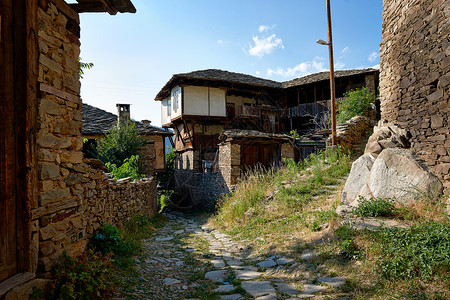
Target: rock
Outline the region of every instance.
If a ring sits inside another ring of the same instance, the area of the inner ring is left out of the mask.
[[[317,282],[326,284],[334,287],[338,287],[342,285],[346,282],[346,279],[342,277],[321,277],[317,279]]]
[[[305,250],[301,255],[301,259],[304,260],[311,260],[309,259],[313,258],[314,254],[313,252],[309,250]]]
[[[248,293],[254,297],[262,296],[273,293],[276,293],[276,291],[269,281],[245,281],[241,283],[241,287]]]
[[[236,273],[236,277],[237,279],[248,280],[252,280],[257,278],[261,276],[264,273],[254,271],[244,270],[236,270],[235,273]]]
[[[240,294],[234,294],[230,295],[221,295],[220,298],[222,300],[236,300],[243,299],[243,296]]]
[[[173,239],[173,236],[167,236],[165,237],[159,237],[155,238],[155,241],[169,241]]]
[[[218,293],[228,293],[234,290],[236,288],[233,285],[229,284],[227,285],[221,285],[217,288],[213,290],[213,292]]]
[[[275,261],[272,259],[268,259],[266,260],[261,262],[256,265],[262,268],[268,268],[272,267],[276,265]]]
[[[434,198],[441,194],[443,190],[443,186],[441,182],[435,175],[430,172],[426,166],[422,164],[410,150],[394,148],[390,148],[382,151],[375,161],[371,170],[367,186],[370,194],[363,194],[362,196],[369,196],[385,198],[391,198],[396,199],[402,203],[408,203],[412,201],[423,193]]]
[[[286,283],[281,282],[279,283],[275,283],[275,284],[279,290],[283,293],[291,296],[292,295],[300,293],[300,291],[296,289],[296,288],[294,285]]]
[[[285,257],[280,257],[282,258],[279,258],[276,260],[277,264],[282,265],[288,264],[294,261],[294,259],[290,259]]]
[[[167,286],[179,284],[181,283],[181,281],[176,279],[170,278],[165,278],[163,281],[164,285],[168,285]]]
[[[205,274],[205,278],[210,280],[214,282],[223,282],[228,273],[228,271],[226,270],[218,270],[216,271],[212,271],[208,272]]]
[[[379,154],[383,149],[392,148],[408,148],[410,145],[409,140],[411,136],[406,130],[399,127],[391,123],[384,123],[380,122],[379,125],[374,127],[374,133],[370,136],[365,149],[365,153],[371,153],[375,155]]]
[[[257,300],[276,300],[277,298],[277,294],[275,293],[270,293],[270,294],[254,298]]]
[[[303,285],[304,289],[303,292],[300,294],[313,294],[319,292],[320,292],[326,289],[326,287],[312,284],[305,284]]]
[[[353,208],[351,206],[347,205],[341,205],[336,208],[336,212],[340,217],[344,217],[352,214],[353,210]]]
[[[359,194],[363,186],[367,183],[369,176],[371,170],[375,159],[370,153],[366,153],[353,162],[351,170],[346,182],[344,189],[342,193],[342,204],[349,204],[355,200]]]
[[[209,261],[215,266],[213,267],[220,268],[225,267],[225,263],[222,259],[218,258],[216,258]]]

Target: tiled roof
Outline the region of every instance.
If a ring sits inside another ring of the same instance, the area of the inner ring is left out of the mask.
[[[162,100],[165,96],[169,94],[173,86],[177,85],[180,80],[184,79],[195,79],[211,81],[220,81],[224,83],[233,83],[244,84],[254,86],[259,86],[271,88],[281,88],[282,84],[276,81],[260,78],[253,76],[245,74],[232,72],[216,69],[209,69],[205,70],[194,71],[189,73],[185,73],[175,74],[171,78],[160,91],[155,98],[157,100]]]
[[[83,102],[82,107],[82,118],[83,128],[82,133],[87,135],[90,134],[103,134],[107,133],[109,129],[113,126],[117,124],[117,115],[111,113]],[[161,128],[146,124],[134,121],[138,130],[144,134],[153,134],[172,135],[172,133]]]
[[[283,88],[288,88],[290,87],[303,85],[317,82],[325,80],[330,80],[330,71],[325,71],[327,72],[322,72],[308,75],[288,81],[282,83]],[[363,74],[370,73],[378,71],[377,69],[367,68],[365,69],[359,69],[343,70],[335,71],[335,78],[345,77],[350,76]]]
[[[222,141],[228,139],[226,138],[237,139],[268,139],[287,140],[291,139],[291,137],[287,135],[283,134],[274,134],[253,130],[229,129],[231,130],[223,130],[218,139]]]
[[[276,88],[280,89],[303,85],[329,79],[329,72],[322,72],[305,76],[284,82],[279,82],[244,74],[215,69],[207,69],[186,73],[174,74],[172,77],[156,95],[155,100],[161,100],[170,94],[171,89],[181,81],[184,79],[194,79],[210,81],[220,81],[226,83],[235,83],[272,88]],[[343,70],[335,71],[335,78],[364,74],[379,71],[376,69],[369,68],[365,69],[361,69]]]

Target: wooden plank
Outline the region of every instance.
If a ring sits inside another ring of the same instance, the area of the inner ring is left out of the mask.
[[[63,99],[79,104],[82,102],[80,97],[61,90],[59,90],[55,88],[50,86],[43,83],[40,83],[40,91],[49,93],[50,94],[54,95]]]
[[[76,198],[71,198],[65,200],[54,203],[49,204],[49,205],[36,208],[32,210],[31,215],[31,220],[35,220],[43,216],[57,212],[63,210],[79,206],[82,202]]]
[[[2,15],[3,29],[3,40],[0,46],[0,100],[0,136],[0,281],[10,277],[17,273],[16,232],[16,188],[15,184],[16,174],[15,166],[16,160],[15,141],[14,118],[15,87],[14,76],[14,5],[13,0],[6,0],[1,2],[0,7],[0,15]]]
[[[25,273],[20,273],[0,283],[0,298],[1,298],[8,292],[14,288],[23,284],[24,283],[29,281],[35,278],[36,276],[35,274],[28,272],[23,272]]]

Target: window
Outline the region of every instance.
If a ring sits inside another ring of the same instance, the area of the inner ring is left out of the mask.
[[[181,90],[179,89],[174,89],[173,91],[172,89],[171,97],[173,104],[173,110],[176,111],[179,107],[179,101],[181,93]]]
[[[167,100],[167,107],[166,105],[167,109],[167,116],[171,116],[171,108],[172,110],[171,105],[171,100],[169,97]]]

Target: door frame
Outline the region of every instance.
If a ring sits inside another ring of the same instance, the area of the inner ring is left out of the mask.
[[[14,131],[15,139],[13,147],[15,151],[14,174],[15,182],[16,230],[17,266],[16,273],[28,272],[35,273],[37,268],[38,230],[32,231],[32,226],[38,227],[37,220],[34,225],[31,220],[31,210],[38,206],[37,197],[38,193],[36,141],[37,125],[38,95],[38,37],[37,20],[38,0],[17,1],[13,0],[3,0],[0,13],[5,15],[1,18],[0,37],[0,50],[11,63],[13,76],[12,92],[15,96],[7,98],[9,107],[14,107]],[[9,91],[5,87],[5,92]],[[0,185],[5,184],[1,181]],[[8,47],[4,46],[8,43]]]

